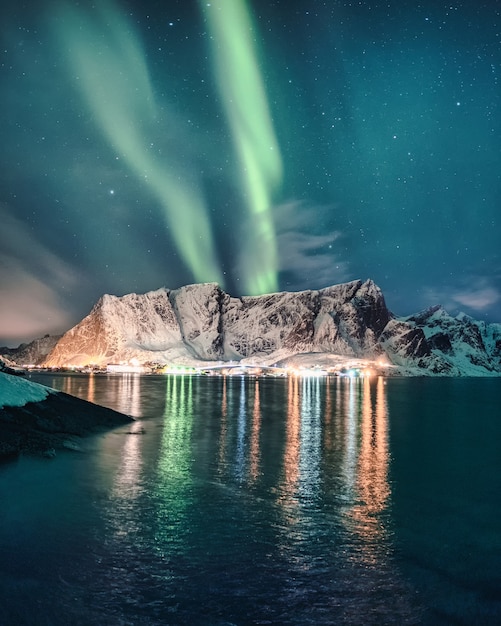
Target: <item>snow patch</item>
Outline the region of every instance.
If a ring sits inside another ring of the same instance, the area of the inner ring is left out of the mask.
[[[0,372],[0,409],[6,406],[23,406],[30,402],[39,402],[44,400],[48,397],[49,393],[55,393],[54,391],[37,383],[31,382],[19,377],[6,374]]]

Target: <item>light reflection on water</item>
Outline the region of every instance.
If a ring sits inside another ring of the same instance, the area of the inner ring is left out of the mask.
[[[193,424],[193,379],[189,377],[178,377],[174,376],[167,379],[166,390],[166,410],[156,471],[157,475],[155,479],[153,497],[156,505],[157,537],[171,542],[172,538],[181,545],[190,529],[187,512],[193,501],[192,485],[193,481],[191,443]]]
[[[332,576],[335,563],[335,585],[323,607],[323,611],[332,611],[343,605],[351,592],[356,598],[356,606],[347,603],[338,619],[349,622],[372,610],[375,590],[382,594],[399,593],[403,603],[399,608],[400,619],[410,622],[418,616],[411,617],[404,584],[395,573],[388,521],[387,508],[391,492],[388,480],[388,414],[384,381],[381,377],[375,384],[366,379],[337,379],[335,388],[321,383],[318,378],[290,378],[288,382],[287,418],[283,462],[283,477],[277,502],[282,511],[279,548],[295,575],[289,578],[289,601],[300,593],[305,599],[313,596],[296,581],[308,580],[313,588],[321,588]],[[364,623],[372,623],[370,617],[364,617]],[[333,390],[335,394],[334,414],[332,398]]]
[[[259,475],[260,463],[260,438],[261,416],[259,384],[259,380],[257,377],[254,381],[254,390],[252,402],[252,414],[251,429],[249,451],[250,460],[249,469],[249,479],[251,483],[254,483],[257,479]]]
[[[422,608],[409,574],[414,567],[401,556],[405,528],[400,527],[408,509],[398,505],[415,483],[407,481],[405,416],[398,409],[412,388],[407,385],[401,395],[398,381],[339,378],[331,381],[293,377],[277,380],[258,378],[147,377],[129,376],[52,376],[51,385],[142,418],[131,425],[90,441],[88,454],[63,456],[50,464],[36,465],[37,484],[50,485],[44,499],[50,504],[42,511],[29,513],[35,527],[9,528],[9,500],[30,511],[36,499],[29,489],[14,490],[17,479],[29,482],[32,460],[6,468],[0,478],[4,507],[0,522],[0,554],[4,536],[18,532],[17,553],[30,549],[30,558],[42,572],[47,551],[54,553],[50,583],[51,603],[43,600],[48,588],[39,580],[28,590],[47,611],[45,623],[62,624],[56,614],[69,615],[76,623],[143,624],[415,624],[425,622],[426,606]],[[23,603],[26,595],[21,584],[9,583],[9,600],[0,616],[2,625],[12,603]],[[431,624],[447,623],[440,615],[459,615],[451,603],[426,621]],[[41,546],[33,541],[42,518],[49,529]],[[53,491],[64,495],[65,517],[50,513],[60,510],[61,500],[54,500]],[[400,447],[390,446],[394,427],[400,435]],[[77,532],[86,537],[80,550],[71,535]],[[431,481],[425,499],[411,506],[421,506],[430,499]],[[72,562],[58,557],[71,548]],[[395,454],[399,473],[397,483],[394,476]],[[419,543],[431,542],[433,538],[419,536]],[[411,425],[419,433],[416,419]]]
[[[388,481],[389,455],[388,448],[388,416],[384,380],[380,377],[377,383],[376,391],[375,408],[371,396],[371,386],[366,378],[363,383],[363,391],[361,421],[360,429],[361,433],[361,440],[358,455],[357,474],[356,483],[359,501],[351,510],[351,514],[356,524],[356,530],[361,536],[378,543],[387,533],[380,516],[385,511],[390,495],[390,487]]]

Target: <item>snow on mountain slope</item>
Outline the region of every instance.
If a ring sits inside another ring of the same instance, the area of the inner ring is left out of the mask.
[[[501,371],[501,325],[477,322],[463,315],[453,318],[440,307],[433,307],[409,318],[397,318],[388,311],[380,288],[370,280],[363,282],[359,280],[318,290],[274,293],[261,296],[236,298],[227,294],[215,283],[189,285],[173,291],[162,289],[142,295],[132,294],[121,297],[103,296],[88,316],[63,336],[45,362],[46,366],[105,364],[136,359],[141,362],[193,364],[203,361],[256,360],[269,363],[299,354],[334,354],[349,358],[378,359],[382,357],[396,366],[398,372],[425,375],[499,375]]]
[[[269,355],[276,351],[292,354],[307,352],[331,352],[348,356],[377,356],[383,353],[377,343],[377,338],[390,316],[379,288],[371,281],[355,281],[316,291],[284,292],[253,297],[233,298],[226,295],[223,301],[224,354],[226,358],[240,358],[255,355]]]
[[[440,306],[434,306],[412,316],[405,318],[406,323],[421,331],[426,339],[431,358],[434,362],[432,369],[439,373],[442,367],[446,374],[456,375],[478,375],[499,374],[501,370],[501,324],[487,324],[482,321],[477,321],[462,313],[455,317],[451,316]]]
[[[161,363],[195,360],[228,360],[275,353],[294,355],[299,352],[336,352],[350,356],[378,355],[382,353],[377,343],[377,337],[389,316],[381,291],[372,281],[355,281],[318,291],[284,292],[252,297],[233,298],[224,292],[214,283],[189,285],[173,291],[162,289],[142,295],[130,294],[120,298],[104,295],[88,316],[63,336],[45,362],[45,366],[99,364],[136,359],[142,362],[153,361]]]
[[[163,288],[143,295],[131,294],[121,297],[106,295],[101,298],[89,315],[64,335],[49,355],[44,365],[51,367],[57,367],[70,364],[80,366],[90,364],[103,365],[114,362],[137,359],[143,362],[155,361],[160,354],[160,362],[171,354],[173,358],[189,357],[183,342],[178,322],[169,298],[169,292]]]
[[[314,334],[314,322],[316,314],[318,296],[316,292],[305,291],[292,294],[287,292],[277,293],[239,299],[226,296],[223,301],[223,344],[225,357],[237,359],[254,355],[269,354],[281,348],[295,352],[307,351]]]
[[[378,338],[391,316],[386,306],[382,292],[371,280],[363,282],[356,281],[331,287],[321,290],[320,309],[317,318],[317,327],[315,335],[315,347],[320,350],[350,356],[378,357],[383,353],[378,343]]]
[[[170,292],[170,297],[183,341],[195,358],[211,360],[223,358],[221,335],[221,317],[220,300],[222,292],[216,283],[206,283],[185,286],[179,289]]]

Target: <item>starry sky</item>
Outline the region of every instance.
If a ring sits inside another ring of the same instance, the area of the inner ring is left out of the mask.
[[[440,302],[452,314],[463,311],[478,319],[501,322],[501,3],[480,1],[202,0],[4,1],[0,9],[0,345],[14,346],[47,333],[64,332],[85,316],[103,293],[122,294],[215,280],[231,295],[253,295],[283,290],[315,289],[350,280],[372,278],[383,290],[390,310],[404,316]]]

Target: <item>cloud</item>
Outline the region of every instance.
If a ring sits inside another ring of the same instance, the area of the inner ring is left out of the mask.
[[[342,282],[348,278],[348,263],[341,260],[336,250],[342,235],[340,231],[329,229],[319,232],[315,232],[324,221],[321,216],[326,211],[319,207],[309,207],[297,202],[291,202],[280,206],[275,209],[275,221],[276,225],[279,256],[279,268],[282,273],[287,275],[291,283],[292,288],[319,288]]]
[[[476,313],[483,313],[501,301],[501,293],[500,289],[493,285],[490,278],[481,276],[469,276],[467,280],[462,281],[462,284],[458,286],[449,286],[441,289],[431,288],[425,290],[425,297],[431,302],[440,302],[448,311],[456,311],[462,307],[466,308]]]
[[[499,291],[493,287],[482,287],[478,288],[474,288],[467,291],[461,291],[452,295],[453,300],[462,305],[478,311],[482,311],[497,303],[500,299],[501,295]]]
[[[0,263],[2,274],[6,268],[9,273],[9,284],[0,284],[0,326],[2,338],[2,343],[7,342],[13,347],[30,337],[34,338],[39,337],[47,333],[59,333],[71,326],[70,316],[68,312],[63,310],[56,292],[41,281],[18,267],[9,267],[2,256]]]
[[[35,236],[24,223],[11,215],[6,207],[0,206],[0,220],[2,227],[0,234],[0,248],[3,252],[0,256],[0,333],[3,341],[18,342],[30,337],[34,338],[48,332],[61,332],[70,326],[70,315],[63,305],[59,293],[66,290],[70,293],[83,280],[78,272],[37,241]]]
[[[78,280],[77,272],[67,263],[63,261],[46,247],[37,240],[36,233],[23,222],[11,214],[7,207],[0,205],[0,220],[2,228],[0,232],[0,248],[2,252],[4,264],[10,259],[30,273],[44,278],[46,282],[53,285],[69,287],[76,284]],[[9,273],[1,275],[0,281],[12,282]]]

